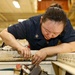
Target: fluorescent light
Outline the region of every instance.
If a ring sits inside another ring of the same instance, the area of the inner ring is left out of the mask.
[[[35,0],[33,4],[34,10],[34,12],[37,12],[37,0]]]
[[[39,0],[37,1],[41,1],[43,0]]]
[[[20,6],[17,0],[14,0],[13,3],[16,8],[20,8]]]

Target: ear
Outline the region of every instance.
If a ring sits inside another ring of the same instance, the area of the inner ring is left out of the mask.
[[[41,16],[40,23],[42,23],[42,20],[43,16]]]

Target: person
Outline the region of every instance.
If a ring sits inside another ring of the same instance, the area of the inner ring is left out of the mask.
[[[55,5],[51,6],[46,10],[47,11],[43,14],[31,17],[28,19],[22,22],[20,22],[9,27],[3,30],[0,34],[0,36],[4,42],[8,45],[9,45],[14,48],[27,59],[31,57],[31,53],[30,49],[32,50],[37,50],[37,51],[32,58],[32,64],[38,65],[36,64],[38,64],[48,56],[51,56],[56,54],[66,52],[64,53],[69,52],[74,52],[75,50],[75,31],[72,26],[69,19],[67,17],[65,13],[59,6],[53,6]],[[30,48],[29,50],[29,48],[25,47],[18,43],[17,39],[25,39],[29,42]]]

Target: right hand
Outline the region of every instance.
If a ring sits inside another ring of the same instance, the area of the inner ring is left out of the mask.
[[[22,47],[24,46],[20,47],[19,46],[18,53],[21,54],[25,59],[29,59],[31,56],[31,52],[29,48],[27,47]]]

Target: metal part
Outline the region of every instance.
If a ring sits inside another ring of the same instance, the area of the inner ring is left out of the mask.
[[[39,66],[34,66],[34,67],[31,71],[30,75],[39,75],[41,72],[41,67]]]
[[[22,65],[22,68],[25,73],[30,74],[30,70],[26,65]]]

